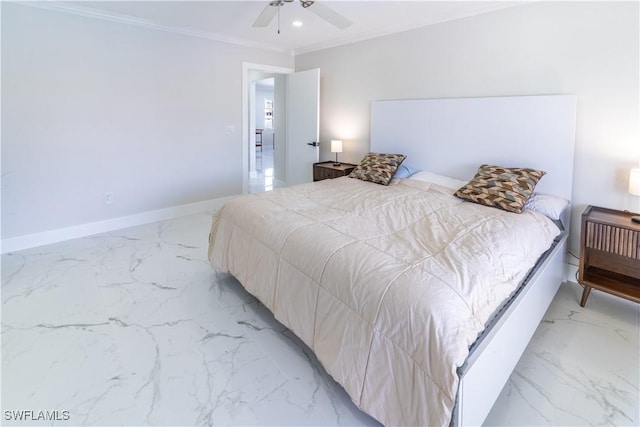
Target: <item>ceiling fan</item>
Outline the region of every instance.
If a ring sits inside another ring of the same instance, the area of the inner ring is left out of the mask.
[[[300,0],[300,3],[303,8],[307,9],[328,22],[340,29],[344,29],[352,25],[351,21],[342,15],[325,5],[316,1],[304,0]],[[287,3],[291,3],[295,0],[273,0],[267,5],[252,25],[254,27],[266,27],[277,14],[279,14],[280,7]]]

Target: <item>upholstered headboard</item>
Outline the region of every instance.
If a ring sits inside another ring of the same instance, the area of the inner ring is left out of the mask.
[[[464,180],[471,179],[480,164],[492,164],[509,167],[529,167],[544,170],[547,174],[536,187],[536,191],[555,195],[571,200],[572,188],[576,106],[576,97],[572,95],[537,96],[400,100],[374,101],[371,105],[371,143],[370,150],[375,152],[400,153],[407,155],[405,162],[410,166]]]

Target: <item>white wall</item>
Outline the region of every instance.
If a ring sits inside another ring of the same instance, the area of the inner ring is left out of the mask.
[[[287,67],[293,67],[293,57],[198,38],[2,2],[2,238],[8,238],[242,193],[241,78],[243,61]],[[114,192],[114,203],[106,206],[102,200],[105,191]],[[226,134],[227,125],[235,126],[235,133]]]
[[[256,115],[256,128],[265,128],[265,121],[264,102],[267,97],[273,99],[273,88],[269,88],[262,85],[259,82],[256,86],[256,103],[255,107]]]
[[[265,87],[257,84],[256,91],[256,128],[260,128],[263,129],[263,144],[267,145],[267,144],[271,147],[273,143],[273,128],[269,129],[265,129],[265,118],[264,103],[266,98],[270,98],[273,102],[274,96],[274,87]]]
[[[369,149],[369,101],[384,99],[496,96],[539,94],[575,94],[578,98],[574,174],[572,252],[578,254],[579,216],[587,204],[640,211],[640,201],[627,194],[628,170],[640,161],[639,97],[639,6],[637,2],[605,2],[543,2],[524,5],[362,42],[296,56],[296,71],[321,67],[321,119],[320,141],[325,142],[335,138],[345,140],[341,161],[357,163]],[[324,144],[322,158],[329,161],[328,144]]]

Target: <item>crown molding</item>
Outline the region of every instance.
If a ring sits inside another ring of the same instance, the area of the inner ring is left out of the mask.
[[[236,37],[210,32],[194,30],[183,27],[166,25],[140,18],[121,14],[114,13],[77,5],[72,5],[62,2],[38,2],[26,1],[13,3],[41,9],[69,14],[83,17],[96,19],[124,24],[189,36],[246,47],[255,48],[292,56],[295,54],[294,50],[274,45]]]
[[[363,32],[359,34],[335,39],[310,45],[293,50],[294,56],[354,43],[400,33],[460,19],[508,8],[519,6],[530,3],[530,1],[516,0],[518,1],[510,1],[500,2],[492,4],[480,5],[464,14],[434,16],[429,22],[424,22],[416,24],[395,26]]]
[[[481,4],[464,14],[434,16],[429,22],[389,27],[381,29],[375,29],[351,36],[342,37],[293,49],[272,44],[210,32],[194,30],[183,27],[162,24],[141,18],[101,10],[83,6],[72,5],[62,1],[18,1],[13,3],[46,10],[70,14],[83,17],[96,19],[168,32],[246,47],[254,48],[292,56],[298,55],[368,40],[412,30],[441,23],[465,18],[507,8],[532,3],[528,0],[516,0],[514,1],[501,1],[490,4]]]

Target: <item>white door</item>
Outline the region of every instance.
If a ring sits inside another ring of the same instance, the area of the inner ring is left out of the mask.
[[[313,178],[313,164],[319,161],[319,99],[320,69],[313,69],[287,75],[287,168],[286,173],[287,185],[291,185],[312,182]]]

